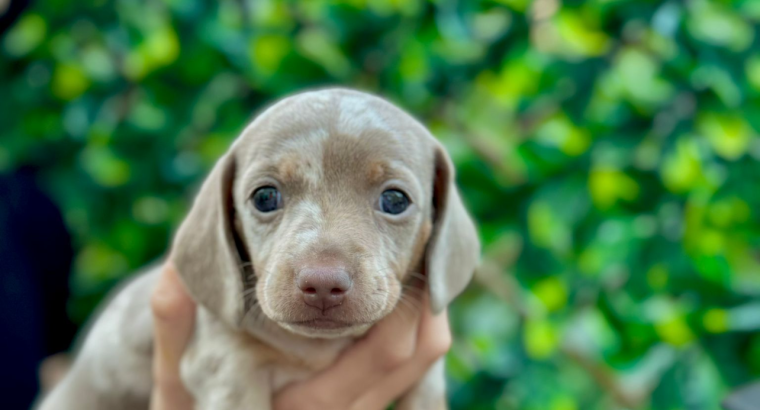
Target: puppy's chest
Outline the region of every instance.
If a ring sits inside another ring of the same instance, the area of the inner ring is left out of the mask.
[[[195,342],[183,359],[183,377],[192,385],[208,385],[210,379],[245,384],[247,380],[268,380],[271,391],[275,392],[288,384],[306,379],[333,364],[341,352],[353,343],[353,339],[325,340],[288,337],[284,334],[272,335],[268,332],[255,336],[246,332],[233,331],[202,312],[199,317]]]
[[[329,346],[306,346],[293,347],[289,350],[280,351],[267,346],[258,345],[253,353],[261,359],[260,364],[269,374],[271,385],[274,393],[290,383],[302,381],[325,369],[335,362],[340,353],[348,344]]]

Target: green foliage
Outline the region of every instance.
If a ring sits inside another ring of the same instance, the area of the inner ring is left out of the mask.
[[[285,93],[334,83],[375,91],[418,115],[446,145],[458,166],[462,192],[480,227],[485,259],[474,283],[450,310],[456,341],[447,361],[453,409],[715,409],[728,389],[760,375],[760,235],[760,166],[760,62],[758,1],[526,0],[428,1],[416,0],[203,1],[54,1],[36,3],[1,41],[0,119],[4,131],[0,147],[0,171],[24,165],[40,166],[44,182],[63,209],[78,246],[70,314],[81,322],[114,282],[162,254],[188,206],[188,199],[207,171],[256,111]]]

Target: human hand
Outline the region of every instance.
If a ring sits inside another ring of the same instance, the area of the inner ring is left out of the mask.
[[[186,291],[173,264],[165,264],[151,296],[151,306],[154,322],[154,349],[153,372],[154,387],[152,392],[150,410],[193,410],[193,401],[191,396],[183,386],[180,375],[180,363],[183,352],[192,335],[195,318],[195,304]]]

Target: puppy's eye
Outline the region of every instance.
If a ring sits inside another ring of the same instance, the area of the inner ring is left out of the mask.
[[[271,212],[276,210],[281,207],[281,193],[274,187],[270,186],[266,186],[257,189],[252,196],[252,201],[256,209],[264,213]]]
[[[380,208],[383,212],[394,215],[402,213],[408,208],[410,201],[406,194],[401,191],[394,189],[390,189],[382,192],[380,199]]]

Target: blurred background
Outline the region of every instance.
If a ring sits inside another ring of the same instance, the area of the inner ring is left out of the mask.
[[[379,93],[419,117],[446,146],[455,160],[464,201],[478,221],[485,254],[473,284],[450,310],[456,340],[447,360],[450,402],[453,409],[599,410],[618,409],[715,409],[730,390],[760,376],[760,111],[760,1],[530,0],[219,0],[78,0],[0,1],[0,318],[3,364],[2,395],[24,409],[35,392],[34,378],[40,358],[67,348],[74,330],[85,322],[105,293],[117,282],[164,253],[201,180],[255,112],[281,96],[313,86],[344,85]]]

